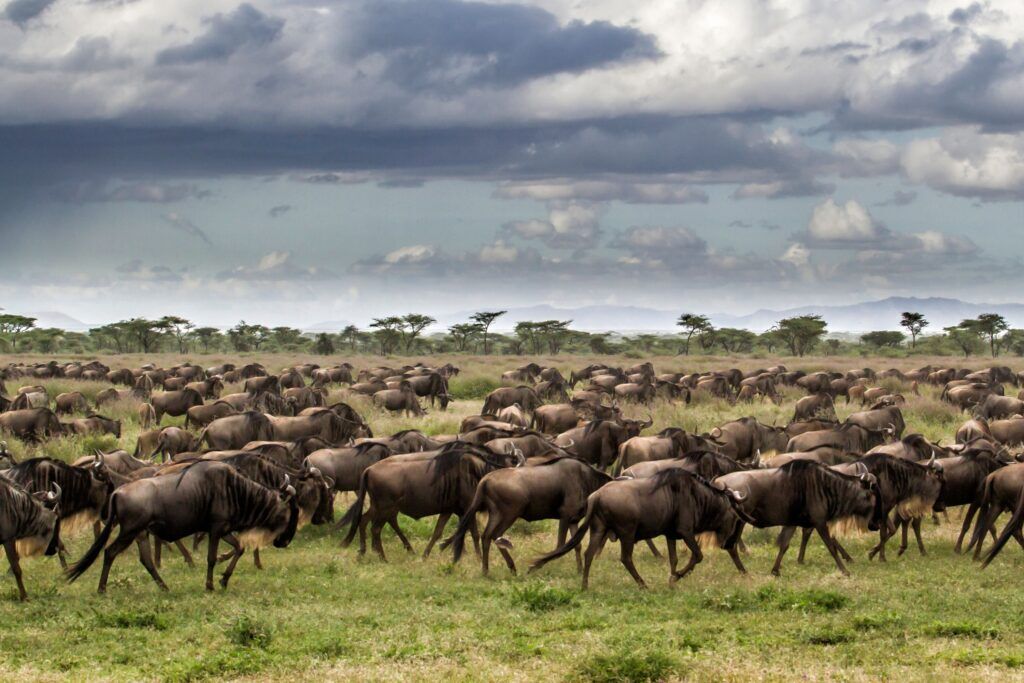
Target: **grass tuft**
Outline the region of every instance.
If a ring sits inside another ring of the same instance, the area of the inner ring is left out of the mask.
[[[576,594],[572,591],[553,587],[542,584],[529,584],[512,589],[513,603],[534,612],[545,612],[567,607],[573,607],[577,606]]]
[[[642,683],[662,681],[680,674],[680,666],[678,661],[669,655],[661,652],[624,652],[617,654],[597,654],[581,662],[577,669],[578,679],[592,683]]]

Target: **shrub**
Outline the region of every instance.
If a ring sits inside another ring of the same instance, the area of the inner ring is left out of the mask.
[[[228,627],[227,634],[231,642],[244,647],[265,648],[269,645],[273,638],[273,629],[271,625],[252,615],[244,614],[231,621]]]
[[[513,602],[531,611],[538,612],[550,611],[562,607],[571,607],[576,605],[576,598],[574,592],[540,584],[530,584],[514,589],[512,594]]]
[[[577,668],[578,677],[582,680],[597,683],[637,683],[661,681],[678,672],[679,664],[675,659],[662,652],[628,653],[595,655],[584,661]]]

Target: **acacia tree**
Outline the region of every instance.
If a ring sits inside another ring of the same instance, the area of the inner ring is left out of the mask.
[[[451,338],[455,345],[457,351],[464,352],[467,348],[472,339],[483,331],[482,325],[475,323],[460,323],[451,326],[448,331]]]
[[[988,338],[991,354],[994,358],[997,352],[996,337],[1009,329],[1009,325],[1003,316],[995,313],[988,313],[980,315],[973,323],[980,334]]]
[[[243,320],[234,327],[227,331],[233,347],[237,351],[259,350],[260,346],[272,337],[270,329],[263,325],[255,324],[250,324]]]
[[[164,316],[156,322],[157,328],[163,330],[176,340],[180,354],[188,354],[188,335],[194,328],[194,324],[190,321],[182,317],[176,316]]]
[[[900,325],[907,329],[912,339],[912,348],[916,348],[916,340],[921,331],[930,324],[922,313],[915,312],[902,312]]]
[[[875,347],[888,347],[897,348],[904,341],[904,337],[903,333],[895,331],[874,331],[863,334],[860,338],[862,342]]]
[[[436,319],[427,315],[410,313],[401,318],[402,325],[400,329],[406,354],[410,353],[412,345],[425,328],[436,322]]]
[[[383,356],[389,355],[402,339],[402,331],[403,321],[401,317],[395,316],[391,316],[383,318],[375,318],[369,326],[375,330],[374,334],[380,346],[380,354]]]
[[[680,327],[684,328],[684,333],[686,337],[683,353],[689,356],[691,339],[695,334],[709,332],[713,329],[707,316],[687,313],[680,316],[676,323]]]
[[[325,333],[321,333],[317,336],[314,347],[317,354],[324,355],[329,355],[333,354],[335,350],[333,342],[329,334]]]
[[[489,336],[489,329],[492,323],[507,312],[505,309],[500,311],[484,311],[478,312],[470,316],[470,320],[478,324],[482,327],[482,332],[483,352],[486,356],[490,353]]]
[[[36,318],[11,314],[0,314],[0,334],[10,337],[13,351],[17,352],[17,342],[19,336],[35,327]]]
[[[827,331],[827,325],[820,315],[806,315],[780,320],[773,329],[780,341],[786,345],[794,356],[804,356],[813,346],[817,344]]]
[[[959,325],[943,328],[948,337],[964,354],[965,358],[969,356],[976,351],[981,337],[981,332],[977,325],[977,320],[964,320]]]
[[[220,331],[214,327],[201,327],[193,330],[192,335],[203,347],[203,353],[208,353],[210,346],[220,335]]]
[[[131,340],[135,342],[137,349],[144,353],[152,353],[157,347],[160,340],[167,332],[167,328],[158,321],[141,318],[133,318],[118,324],[123,326]]]
[[[350,324],[344,328],[340,334],[342,340],[346,342],[349,346],[351,351],[354,352],[357,350],[360,336],[360,331],[358,327]]]

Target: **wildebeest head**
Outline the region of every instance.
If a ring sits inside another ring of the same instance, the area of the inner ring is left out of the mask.
[[[622,418],[619,421],[625,431],[626,439],[638,436],[645,429],[649,428],[654,424],[653,416],[649,413],[647,420],[631,419]]]
[[[853,516],[867,519],[868,530],[876,531],[886,522],[882,501],[882,495],[877,478],[872,474],[861,464],[856,478],[859,484],[859,488],[855,489],[855,496],[850,506],[850,512]]]
[[[284,529],[273,541],[274,548],[283,548],[288,546],[293,538],[297,528],[299,517],[299,508],[295,489],[290,483],[289,477],[286,474],[284,482],[279,491],[280,500],[287,505],[289,509],[289,517]]]
[[[303,461],[302,480],[310,482],[317,486],[319,497],[319,501],[312,516],[311,523],[315,525],[321,524],[334,520],[334,480],[322,473],[318,468],[310,466],[308,458]]]

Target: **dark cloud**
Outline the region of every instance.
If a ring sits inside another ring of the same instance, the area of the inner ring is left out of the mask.
[[[181,275],[170,268],[162,265],[148,266],[140,259],[134,259],[116,267],[115,271],[118,275],[120,280],[137,282],[178,283],[182,281]]]
[[[897,189],[889,199],[876,203],[876,206],[906,206],[914,202],[918,195],[917,191],[906,191]]]
[[[187,235],[200,239],[208,244],[212,244],[205,232],[187,218],[175,212],[170,212],[162,216],[164,223],[173,229],[184,233]]]
[[[156,64],[163,65],[190,64],[201,62],[226,60],[242,48],[258,48],[270,44],[280,36],[285,23],[283,19],[264,14],[248,3],[244,3],[228,14],[216,14],[203,20],[207,30],[191,42],[162,50],[156,56]]]
[[[294,206],[287,204],[280,205],[276,205],[272,207],[268,210],[268,215],[273,218],[276,218],[287,213],[292,210],[293,210]]]
[[[950,14],[948,18],[950,22],[960,25],[965,25],[969,23],[974,19],[982,14],[984,9],[980,3],[975,2],[966,7],[954,9]]]
[[[25,24],[44,13],[57,0],[12,0],[5,5],[4,13],[4,17],[10,21],[24,28]]]
[[[385,58],[384,76],[409,88],[460,88],[482,85],[512,85],[528,80],[560,73],[577,73],[632,60],[657,58],[661,54],[653,37],[629,27],[620,27],[604,21],[584,22],[576,20],[562,26],[554,15],[540,8],[514,4],[495,4],[449,0],[372,0],[361,4],[344,18],[350,35],[345,47],[346,57],[359,59],[380,54]]]

